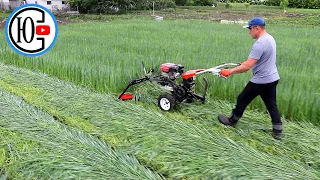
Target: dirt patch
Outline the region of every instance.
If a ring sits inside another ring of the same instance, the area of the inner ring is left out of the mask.
[[[0,29],[5,28],[6,22],[6,20],[2,18],[1,20],[0,18]]]
[[[65,24],[77,22],[78,21],[73,21],[69,19],[63,18],[56,18],[56,19],[59,25],[60,24]]]
[[[307,16],[305,14],[291,13],[286,13],[285,16],[288,17],[299,17],[299,18]]]
[[[198,13],[200,12],[190,13],[177,12],[175,13],[167,13],[159,12],[156,14],[162,16],[166,19],[200,19],[217,21],[224,20],[238,21],[241,20],[250,20],[252,17],[259,16],[266,18],[272,18],[277,16],[279,15],[275,13],[248,11],[249,12],[237,11],[207,11],[209,12],[204,12]]]

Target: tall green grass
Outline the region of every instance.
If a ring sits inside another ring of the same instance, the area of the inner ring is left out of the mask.
[[[318,140],[320,133],[320,128],[309,123],[295,123],[284,120],[284,141],[276,141],[269,135],[259,129],[271,128],[271,122],[265,114],[255,111],[247,111],[244,117],[235,129],[220,125],[216,119],[217,113],[226,113],[232,106],[224,102],[212,101],[206,104],[185,104],[180,111],[172,113],[164,113],[150,103],[145,107],[135,103],[118,101],[115,97],[108,94],[100,94],[48,76],[44,74],[34,73],[30,71],[1,65],[0,78],[0,87],[19,95],[27,102],[47,111],[59,121],[70,126],[80,129],[98,138],[107,142],[113,147],[120,149],[129,154],[134,154],[142,164],[149,167],[169,179],[180,179],[186,178],[195,179],[199,178],[246,179],[316,179],[320,177],[319,171],[320,165],[320,152]],[[151,92],[146,89],[141,93]]]
[[[68,127],[58,122],[52,117],[46,113],[36,108],[25,103],[21,98],[0,90],[0,104],[1,108],[0,115],[0,133],[1,137],[0,142],[1,157],[0,166],[0,176],[6,177],[10,179],[80,179],[78,178],[92,179],[162,179],[160,176],[147,169],[139,163],[135,157],[126,154],[118,150],[112,149],[103,142],[84,133],[83,131]]]
[[[254,42],[246,30],[239,25],[224,25],[196,20],[182,20],[157,22],[149,20],[115,20],[110,22],[89,22],[65,25],[59,27],[59,37],[53,49],[43,56],[35,58],[22,57],[12,51],[5,41],[1,41],[1,51],[0,58],[2,62],[32,69],[37,69],[48,74],[83,85],[88,86],[100,92],[119,92],[124,89],[130,79],[141,77],[141,61],[145,61],[147,67],[153,67],[158,69],[161,63],[170,62],[184,64],[186,70],[198,68],[209,68],[224,62],[240,62],[246,59]],[[277,42],[277,64],[281,79],[278,88],[278,102],[281,113],[289,119],[305,119],[316,124],[320,122],[320,101],[318,93],[320,89],[319,72],[318,68],[320,64],[318,60],[320,56],[318,36],[319,27],[312,27],[300,28],[291,26],[271,25],[267,27],[268,32],[274,36]],[[223,99],[234,103],[237,96],[251,77],[251,71],[245,74],[235,75],[226,80],[215,77],[209,76],[210,87],[209,91],[213,99]],[[258,108],[265,111],[264,103],[258,99],[248,108]]]

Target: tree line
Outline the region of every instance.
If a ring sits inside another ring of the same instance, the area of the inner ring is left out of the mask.
[[[283,4],[287,4],[288,7],[296,8],[300,8],[319,9],[320,7],[320,0],[68,0],[68,2],[72,8],[77,8],[80,13],[101,13],[106,14],[121,13],[133,10],[149,10],[153,8],[157,10],[161,9],[174,8],[177,6],[210,6],[215,5],[219,2],[226,3],[237,3],[258,4],[262,4],[270,6],[283,6]]]

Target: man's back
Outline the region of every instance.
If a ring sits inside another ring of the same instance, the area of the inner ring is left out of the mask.
[[[258,38],[257,40],[254,44],[252,48],[252,50],[249,56],[249,58],[258,59],[257,63],[253,66],[252,70],[253,72],[253,76],[251,80],[250,81],[257,84],[264,84],[273,82],[280,79],[277,69],[276,62],[276,43],[274,39],[270,34],[266,33],[265,34]]]

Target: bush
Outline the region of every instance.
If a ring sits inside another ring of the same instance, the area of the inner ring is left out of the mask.
[[[295,8],[304,8],[315,9],[319,9],[320,7],[320,0],[288,0],[288,7]],[[268,0],[264,2],[266,3],[264,4],[271,6],[280,6],[282,1],[280,0]],[[283,2],[282,5],[284,5]]]
[[[213,2],[213,0],[194,0],[194,4],[197,6],[212,6]]]
[[[320,8],[320,0],[289,0],[289,7],[303,8],[318,9]]]
[[[226,8],[231,8],[232,7],[230,3],[228,1],[225,5]]]
[[[280,7],[283,9],[285,9],[288,5],[289,4],[288,0],[282,0],[280,3]]]
[[[188,0],[175,0],[175,4],[179,6],[183,6],[186,5],[186,4]]]
[[[154,3],[155,3],[155,7],[154,8],[157,10],[165,9],[170,8],[175,8],[176,6],[175,2],[172,0],[155,0]],[[137,2],[136,3],[135,9],[140,10],[151,10],[153,8],[153,1],[145,0],[141,0]]]
[[[157,10],[171,8],[175,8],[176,6],[175,2],[172,0],[155,0],[155,9],[159,9]]]
[[[281,0],[268,0],[264,2],[265,5],[272,6],[280,6],[280,4]]]
[[[185,5],[187,6],[191,6],[195,5],[193,0],[187,0],[187,1]]]
[[[128,10],[133,9],[134,2],[131,0],[115,0],[111,1],[103,0],[68,0],[69,5],[70,3],[71,8],[78,8],[79,12],[82,13],[94,13],[98,14],[102,13],[103,14],[107,13],[109,14],[116,13],[120,13]]]
[[[82,13],[111,14],[124,12],[128,10],[148,10],[153,8],[153,1],[149,0],[139,0],[137,1],[131,0],[81,0],[68,0],[69,5],[70,3],[71,8],[76,8],[78,7],[79,12]],[[155,0],[155,9],[160,10],[158,9],[174,8],[176,5],[174,1],[172,0]],[[188,1],[186,0],[179,0],[182,1]]]

